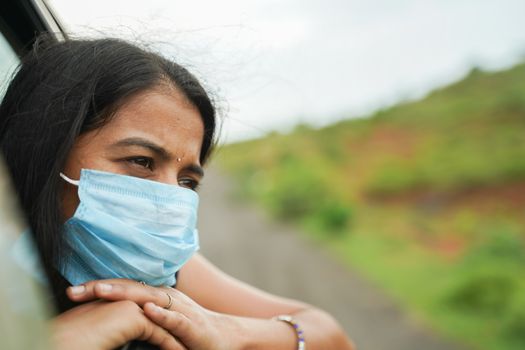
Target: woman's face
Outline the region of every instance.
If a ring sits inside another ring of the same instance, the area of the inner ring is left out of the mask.
[[[63,173],[70,178],[79,180],[81,168],[92,169],[132,176],[195,189],[203,175],[199,159],[204,132],[204,126],[198,110],[176,89],[166,86],[153,89],[134,96],[121,107],[110,121],[102,127],[79,136],[68,157]],[[79,203],[76,187],[64,181],[63,202],[63,220],[72,217]]]

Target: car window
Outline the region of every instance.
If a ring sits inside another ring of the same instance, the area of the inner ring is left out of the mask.
[[[19,58],[3,34],[0,33],[0,99],[3,98],[4,94],[13,72],[16,68],[19,62]]]
[[[50,349],[48,337],[49,329],[46,321],[52,312],[44,287],[33,278],[14,257],[14,245],[20,235],[27,227],[23,220],[15,198],[13,187],[0,154],[0,291],[0,304],[2,308],[0,315],[0,348],[8,350],[39,349]],[[2,99],[14,71],[20,61],[15,51],[0,31],[0,100]],[[25,267],[27,262],[23,261]]]

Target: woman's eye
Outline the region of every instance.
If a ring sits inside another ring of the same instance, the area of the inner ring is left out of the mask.
[[[141,167],[146,168],[150,170],[153,170],[153,159],[146,157],[135,157],[127,159],[127,161],[135,165],[137,165]]]
[[[195,191],[198,187],[199,186],[199,182],[193,179],[189,178],[185,178],[180,180],[179,181],[179,186],[183,187],[188,188]]]

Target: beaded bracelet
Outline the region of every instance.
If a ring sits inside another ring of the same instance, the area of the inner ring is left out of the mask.
[[[297,337],[297,350],[304,350],[306,349],[305,344],[304,333],[302,329],[296,321],[289,315],[280,315],[273,318],[274,320],[286,322],[287,323],[293,327]]]

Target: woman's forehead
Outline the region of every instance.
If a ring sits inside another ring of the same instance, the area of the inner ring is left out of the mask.
[[[121,123],[141,123],[148,124],[153,118],[163,119],[167,123],[172,124],[179,123],[182,125],[188,125],[198,123],[201,127],[203,124],[198,109],[189,101],[185,95],[175,88],[164,87],[160,86],[155,88],[134,94],[122,103],[115,113],[116,120]]]
[[[157,145],[173,155],[179,155],[183,154],[198,161],[201,150],[204,134],[204,124],[197,108],[187,100],[183,94],[174,89],[158,89],[139,93],[130,98],[121,105],[107,123],[98,129],[82,134],[77,141],[76,147],[92,154],[99,154],[111,151],[112,146],[124,140],[139,139]]]

